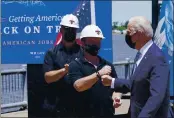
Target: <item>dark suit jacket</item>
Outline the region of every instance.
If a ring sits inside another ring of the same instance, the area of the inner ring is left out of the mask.
[[[114,88],[116,92],[120,92],[124,93],[131,92],[130,107],[131,118],[167,118],[167,116],[169,105],[169,74],[169,69],[168,64],[165,59],[160,49],[154,44],[153,44],[144,56],[134,73],[130,78],[129,80],[121,79],[115,79],[115,81]]]

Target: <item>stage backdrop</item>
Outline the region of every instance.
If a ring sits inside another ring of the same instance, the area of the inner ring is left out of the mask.
[[[37,0],[37,1],[32,0],[22,1],[23,0],[17,1],[12,1],[2,0],[2,14],[1,21],[2,25],[1,29],[2,43],[1,41],[2,53],[2,64],[42,64],[44,58],[45,52],[55,44],[56,40],[60,27],[59,23],[60,23],[62,17],[67,14],[71,13],[76,15],[79,19],[80,23],[80,28],[78,31],[78,36],[84,26],[92,23],[98,25],[101,29],[106,39],[103,40],[102,44],[102,48],[100,51],[100,56],[105,57],[108,61],[112,62],[112,34],[111,29],[112,31],[111,16],[111,1],[88,1],[90,0],[82,1],[41,1]]]

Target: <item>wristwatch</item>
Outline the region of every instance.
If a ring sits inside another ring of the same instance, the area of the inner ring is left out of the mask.
[[[97,72],[97,76],[100,80],[101,78],[101,76],[97,70],[96,74]]]

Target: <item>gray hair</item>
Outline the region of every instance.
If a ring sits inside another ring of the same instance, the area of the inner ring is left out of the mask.
[[[132,24],[132,28],[131,29],[132,33],[136,33],[134,32],[139,31],[145,33],[145,34],[147,37],[151,37],[152,39],[153,35],[153,31],[150,21],[148,21],[145,17],[141,16],[135,16],[137,17],[132,17],[129,21],[130,24]]]

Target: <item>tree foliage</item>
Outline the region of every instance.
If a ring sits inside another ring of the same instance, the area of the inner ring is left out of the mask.
[[[122,31],[127,29],[128,22],[127,20],[124,24],[123,21],[121,24],[120,22],[120,26],[118,21],[115,22],[113,22],[112,29],[113,30],[117,30]]]

